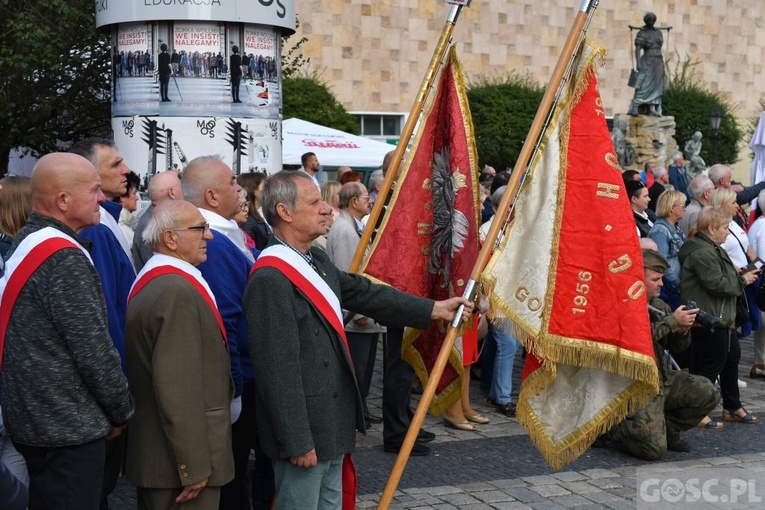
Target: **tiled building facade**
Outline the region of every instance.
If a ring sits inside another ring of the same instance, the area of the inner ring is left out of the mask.
[[[300,24],[297,35],[309,38],[302,53],[312,59],[313,66],[325,67],[324,75],[340,102],[351,112],[408,113],[413,102],[450,8],[443,0],[296,0],[296,10]],[[607,62],[599,75],[600,89],[608,115],[626,112],[633,92],[626,84],[632,63],[633,43],[628,25],[641,26],[644,13],[652,10],[658,17],[657,26],[673,26],[669,36],[665,35],[665,55],[674,63],[688,55],[700,62],[698,70],[713,89],[727,92],[739,107],[738,116],[748,118],[757,112],[759,98],[765,96],[765,81],[761,77],[765,60],[765,3],[760,0],[669,0],[663,3],[640,0],[603,0],[595,13],[588,36],[608,50]],[[529,74],[542,85],[548,80],[580,5],[576,0],[474,0],[469,8],[464,8],[455,28],[453,36],[467,78],[492,77],[514,70]]]

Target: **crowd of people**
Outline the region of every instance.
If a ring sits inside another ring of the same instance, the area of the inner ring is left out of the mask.
[[[765,181],[746,187],[732,181],[732,169],[722,164],[717,164],[690,179],[682,153],[673,156],[670,170],[647,162],[644,177],[636,172],[624,172],[625,186],[632,208],[638,236],[646,240],[651,240],[667,264],[662,276],[661,299],[676,313],[694,309],[704,316],[690,330],[689,348],[668,347],[668,352],[680,368],[685,368],[719,386],[723,405],[722,422],[705,415],[698,425],[711,429],[723,427],[725,420],[750,424],[757,423],[758,417],[746,410],[740,402],[739,389],[747,384],[739,379],[740,339],[754,332],[755,352],[762,353],[765,339],[762,330],[762,311],[756,306],[756,293],[760,285],[762,265],[757,262],[765,253],[762,213],[765,209]],[[755,198],[758,204],[753,208],[751,229],[749,216],[743,212],[741,205],[749,204]],[[764,358],[759,354],[751,371],[751,376],[758,376]]]
[[[406,294],[345,272],[361,218],[367,215],[370,196],[356,172],[346,169],[345,185],[337,185],[338,224],[325,251],[312,246],[316,239],[327,234],[335,216],[308,171],[284,171],[266,178],[264,174],[235,175],[217,155],[191,160],[181,176],[172,170],[154,175],[149,184],[150,207],[135,221],[136,179],[111,140],[89,139],[76,143],[69,153],[52,153],[38,160],[31,178],[8,177],[2,180],[3,301],[13,313],[0,317],[3,342],[0,447],[3,503],[20,508],[106,508],[123,466],[126,479],[137,487],[138,508],[270,508],[276,496],[276,508],[340,508],[344,479],[356,433],[383,419],[372,415],[365,403],[380,334],[387,328],[426,327],[430,320],[452,320],[459,306],[473,307],[462,297],[436,302]],[[408,400],[413,374],[399,369],[399,379],[388,385],[390,451],[399,449],[412,415]],[[345,326],[343,309],[358,312]],[[256,459],[253,475],[247,469],[252,449]],[[422,431],[423,443],[435,435]]]
[[[514,417],[513,364],[522,347],[500,318],[492,317],[484,301],[477,308],[460,296],[439,302],[412,296],[349,272],[372,206],[381,190],[393,152],[364,185],[362,173],[340,166],[336,181],[319,182],[319,156],[306,152],[301,170],[235,175],[218,155],[191,160],[181,175],[171,170],[154,175],[147,186],[151,204],[136,216],[137,176],[129,170],[112,140],[91,138],[40,159],[31,176],[0,179],[0,254],[4,260],[1,290],[5,313],[0,313],[1,364],[0,480],[3,497],[35,508],[105,508],[121,473],[137,488],[138,508],[266,509],[274,508],[340,508],[345,498],[353,498],[355,434],[382,423],[384,452],[399,453],[413,416],[410,403],[415,373],[400,355],[404,326],[425,329],[430,320],[451,320],[461,304],[478,319],[461,340],[464,371],[478,377],[488,405],[501,415]],[[750,227],[739,206],[755,195],[765,211],[765,182],[746,189],[732,181],[729,168],[718,164],[687,182],[687,193],[673,188],[665,168],[648,163],[643,172],[624,172],[623,177],[641,241],[652,334],[662,384],[660,394],[598,440],[645,459],[660,459],[666,450],[689,451],[679,433],[694,426],[719,429],[725,421],[753,424],[759,420],[740,403],[738,375],[739,337],[754,331],[756,361],[750,375],[765,375],[765,337],[754,298],[760,275],[759,255],[765,258],[765,217],[759,215]],[[511,175],[486,166],[481,174],[483,243]],[[444,426],[471,432],[492,420],[471,408],[467,375],[459,399],[444,414]],[[384,341],[382,416],[375,416],[367,404],[379,342]],[[410,454],[428,456],[435,433],[421,429]],[[724,409],[721,422],[710,416],[721,395]],[[247,465],[254,450],[255,468],[249,475]]]

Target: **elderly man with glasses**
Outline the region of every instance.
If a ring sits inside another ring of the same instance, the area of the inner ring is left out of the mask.
[[[126,460],[127,479],[137,486],[138,509],[173,508],[176,503],[188,509],[218,508],[221,487],[234,478],[234,462],[231,447],[230,406],[234,393],[225,329],[213,295],[197,266],[207,260],[207,243],[214,238],[209,225],[196,207],[185,201],[164,201],[155,208],[143,235],[156,254],[145,265],[131,290],[127,313],[126,346],[130,385],[136,396],[136,416],[130,427]]]

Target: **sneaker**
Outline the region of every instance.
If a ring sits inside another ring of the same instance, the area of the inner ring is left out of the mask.
[[[691,451],[691,445],[686,441],[680,438],[673,440],[667,440],[667,449],[673,451],[685,453]]]
[[[738,387],[741,388],[745,388],[747,387],[747,383],[746,382],[739,379],[737,382],[738,382]]]

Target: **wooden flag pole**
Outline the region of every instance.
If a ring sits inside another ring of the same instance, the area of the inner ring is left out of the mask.
[[[600,0],[583,0],[578,13],[526,138],[504,195],[470,276],[463,295],[470,300],[474,300],[477,283],[488,261],[500,232],[505,222],[498,220],[507,218],[511,204],[519,189],[521,177],[528,165],[551,112],[571,72],[575,55],[584,39],[587,26]],[[462,308],[461,306],[448,331],[408,430],[378,505],[378,509],[388,509],[390,505],[417,437],[454,344],[462,321]],[[390,168],[386,180],[394,173]]]
[[[462,7],[470,3],[469,1],[463,1],[458,4],[454,1],[446,0],[453,4],[442,31],[435,51],[431,59],[425,76],[397,144],[380,190],[366,224],[348,271],[350,273],[358,272],[383,208],[416,125],[439,68],[447,50],[452,33]]]

